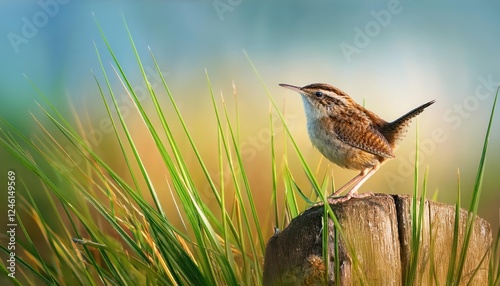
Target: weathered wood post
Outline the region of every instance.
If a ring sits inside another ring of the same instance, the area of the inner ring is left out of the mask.
[[[285,230],[270,239],[267,246],[264,264],[264,285],[322,285],[325,271],[329,272],[327,285],[334,285],[335,263],[340,263],[340,285],[385,285],[402,285],[411,256],[410,247],[412,224],[410,214],[412,198],[408,196],[379,194],[365,199],[352,199],[344,203],[331,206],[344,232],[345,240],[340,239],[338,259],[334,251],[334,223],[329,219],[328,229],[329,233],[329,269],[325,269],[322,254],[322,236],[323,206],[314,207],[295,218]],[[416,285],[445,285],[452,248],[455,216],[455,207],[426,200],[416,279]],[[489,251],[492,241],[492,233],[490,225],[484,219],[477,217],[474,226],[461,281],[465,286],[470,280],[470,285],[488,285],[488,272]],[[464,209],[460,211],[460,226],[457,255],[461,252],[464,237],[467,213]],[[354,269],[353,257],[346,248],[346,241],[351,245],[358,262],[359,269]]]

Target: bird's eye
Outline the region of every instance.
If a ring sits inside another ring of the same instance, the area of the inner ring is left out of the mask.
[[[323,95],[324,94],[320,91],[317,91],[315,94],[316,97],[322,97]]]

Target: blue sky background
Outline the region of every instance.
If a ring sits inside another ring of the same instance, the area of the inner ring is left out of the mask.
[[[293,115],[294,132],[313,165],[321,157],[311,146],[307,138],[304,115],[299,97],[279,87],[279,83],[305,85],[314,82],[330,83],[346,91],[358,102],[366,101],[366,106],[387,120],[394,119],[422,103],[436,98],[436,103],[419,117],[420,140],[429,144],[423,155],[423,167],[430,166],[430,191],[438,190],[442,201],[453,202],[456,191],[456,172],[458,167],[463,175],[464,197],[468,198],[473,182],[496,86],[500,80],[500,3],[492,1],[273,1],[226,0],[216,1],[67,1],[2,1],[0,5],[0,61],[0,115],[29,133],[35,125],[29,113],[38,111],[34,100],[41,100],[24,76],[25,75],[64,112],[68,95],[83,110],[88,108],[95,117],[102,116],[102,110],[93,107],[102,104],[91,70],[102,80],[94,45],[94,41],[107,64],[110,60],[92,15],[98,20],[123,66],[136,85],[142,84],[123,21],[125,17],[145,66],[155,68],[149,57],[148,46],[153,51],[183,111],[195,118],[211,112],[204,71],[208,71],[215,89],[229,96],[232,92],[232,81],[237,85],[240,104],[243,108],[241,121],[247,136],[258,133],[267,123],[268,99],[243,54],[243,49],[248,52],[278,102],[286,101],[287,109]],[[489,219],[494,225],[498,224],[500,149],[500,117],[496,115],[490,145],[481,214]],[[397,153],[398,159],[392,161],[368,182],[368,189],[381,188],[391,192],[409,193],[412,177],[394,181],[386,174],[401,174],[405,160],[409,162],[414,145],[415,123]],[[333,167],[333,171],[351,178],[355,173]]]

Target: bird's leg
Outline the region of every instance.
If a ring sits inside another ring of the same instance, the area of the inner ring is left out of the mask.
[[[339,197],[337,196],[341,193],[351,185],[354,183],[356,183],[360,180],[363,179],[364,176],[366,176],[366,172],[371,169],[365,169],[362,171],[356,176],[348,182],[343,186],[334,192],[335,193],[327,197],[327,201],[331,203],[337,199],[341,199],[345,198],[343,196]],[[323,202],[319,202],[317,203],[312,205],[311,208],[323,204]]]
[[[337,190],[330,196],[329,196],[330,198],[335,197],[341,194],[346,189],[351,185],[354,183],[356,183],[363,178],[366,174],[365,174],[368,169],[366,169],[360,172],[360,173],[348,182],[343,186]]]
[[[342,197],[336,198],[329,197],[328,200],[329,203],[339,203],[344,202],[348,200],[353,197],[360,198],[361,198],[373,195],[372,193],[357,194],[357,191],[365,181],[369,179],[379,168],[380,164],[375,166],[370,169],[366,169],[364,170],[357,176],[348,183],[348,184],[352,184],[355,180],[356,183],[346,195]],[[333,194],[334,195],[338,193],[338,191]]]

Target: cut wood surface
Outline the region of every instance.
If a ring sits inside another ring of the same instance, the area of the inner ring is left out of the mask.
[[[340,264],[340,275],[339,280],[341,285],[403,285],[411,256],[411,246],[412,224],[411,213],[411,196],[378,194],[367,198],[350,200],[344,203],[331,205],[345,236],[340,239],[338,259],[335,257],[334,246],[335,229],[331,218],[328,223],[329,239],[328,269],[325,268],[325,261],[322,256],[322,237],[323,205],[313,207],[294,219],[287,228],[269,239],[267,246],[264,265],[264,285],[323,285],[326,270],[329,285],[334,285],[335,277],[335,262]],[[425,204],[416,281],[415,285],[446,285],[446,280],[452,248],[454,232],[455,207],[426,200]],[[476,217],[463,271],[460,285],[488,285],[488,273],[489,251],[492,241],[492,233],[490,225],[483,218]],[[457,256],[461,252],[464,238],[467,215],[466,210],[460,210],[460,223]],[[354,252],[355,258],[348,250],[348,244]]]

